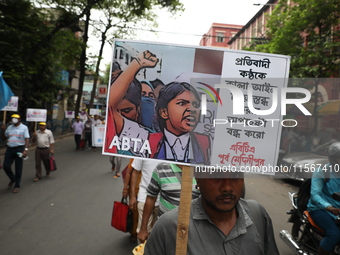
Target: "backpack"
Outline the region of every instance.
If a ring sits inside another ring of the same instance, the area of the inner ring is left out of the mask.
[[[311,188],[312,178],[310,178],[305,180],[304,180],[300,186],[297,195],[297,206],[300,213],[303,213],[306,209],[307,211],[307,205],[311,195],[310,192],[311,192]],[[331,172],[327,171],[325,173],[325,180],[324,178],[325,183],[328,182],[328,181],[330,177],[330,173]]]

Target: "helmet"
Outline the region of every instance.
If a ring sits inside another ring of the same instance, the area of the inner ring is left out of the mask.
[[[11,118],[18,118],[19,120],[20,116],[19,114],[13,114],[12,113]]]
[[[328,154],[329,160],[331,164],[335,164],[337,163],[336,160],[337,158],[340,159],[340,142],[335,142],[331,144],[328,150]]]

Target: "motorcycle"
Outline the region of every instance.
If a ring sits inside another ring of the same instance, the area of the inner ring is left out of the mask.
[[[297,193],[293,193],[289,192],[289,198],[294,208],[287,212],[287,214],[290,215],[288,222],[293,223],[291,235],[288,230],[280,230],[280,237],[285,243],[295,254],[302,255],[318,255],[318,248],[320,243],[323,238],[323,232],[314,222],[307,211],[302,211],[298,209],[297,202]],[[334,255],[340,255],[340,245],[339,243],[331,254]],[[332,194],[334,200],[340,201],[340,193],[336,193]],[[339,215],[337,221],[340,220]]]

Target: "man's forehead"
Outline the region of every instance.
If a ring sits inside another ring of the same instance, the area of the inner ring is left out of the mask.
[[[204,179],[202,180],[208,179],[206,180],[213,179],[227,180],[230,179],[237,179],[244,178],[244,173],[242,172],[217,172],[213,173],[209,172],[195,172],[195,177],[198,179]]]

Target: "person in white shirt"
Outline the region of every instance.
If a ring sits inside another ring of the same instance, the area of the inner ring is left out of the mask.
[[[88,119],[89,120],[90,120],[92,127],[91,125],[92,133],[93,133],[94,126],[100,125],[102,124],[100,119],[98,115],[96,113],[94,116],[90,116],[86,111],[83,112],[85,112]],[[91,146],[93,151],[96,151],[96,147],[91,144],[93,146]],[[92,138],[91,136],[91,140],[92,142]]]
[[[130,197],[129,201],[131,209],[135,208],[137,204],[138,214],[138,223],[136,232],[138,233],[140,229],[142,220],[144,205],[146,200],[147,194],[147,190],[154,170],[159,163],[158,161],[137,159],[135,158],[132,163],[133,170],[131,179],[130,184]],[[150,232],[153,225],[157,218],[158,213],[158,209],[159,199],[156,201],[153,213],[149,219],[148,224],[148,231]],[[138,197],[135,193],[135,188],[137,183],[138,176],[140,171],[142,173],[142,177],[141,182],[139,186]],[[136,199],[137,196],[137,201]]]

